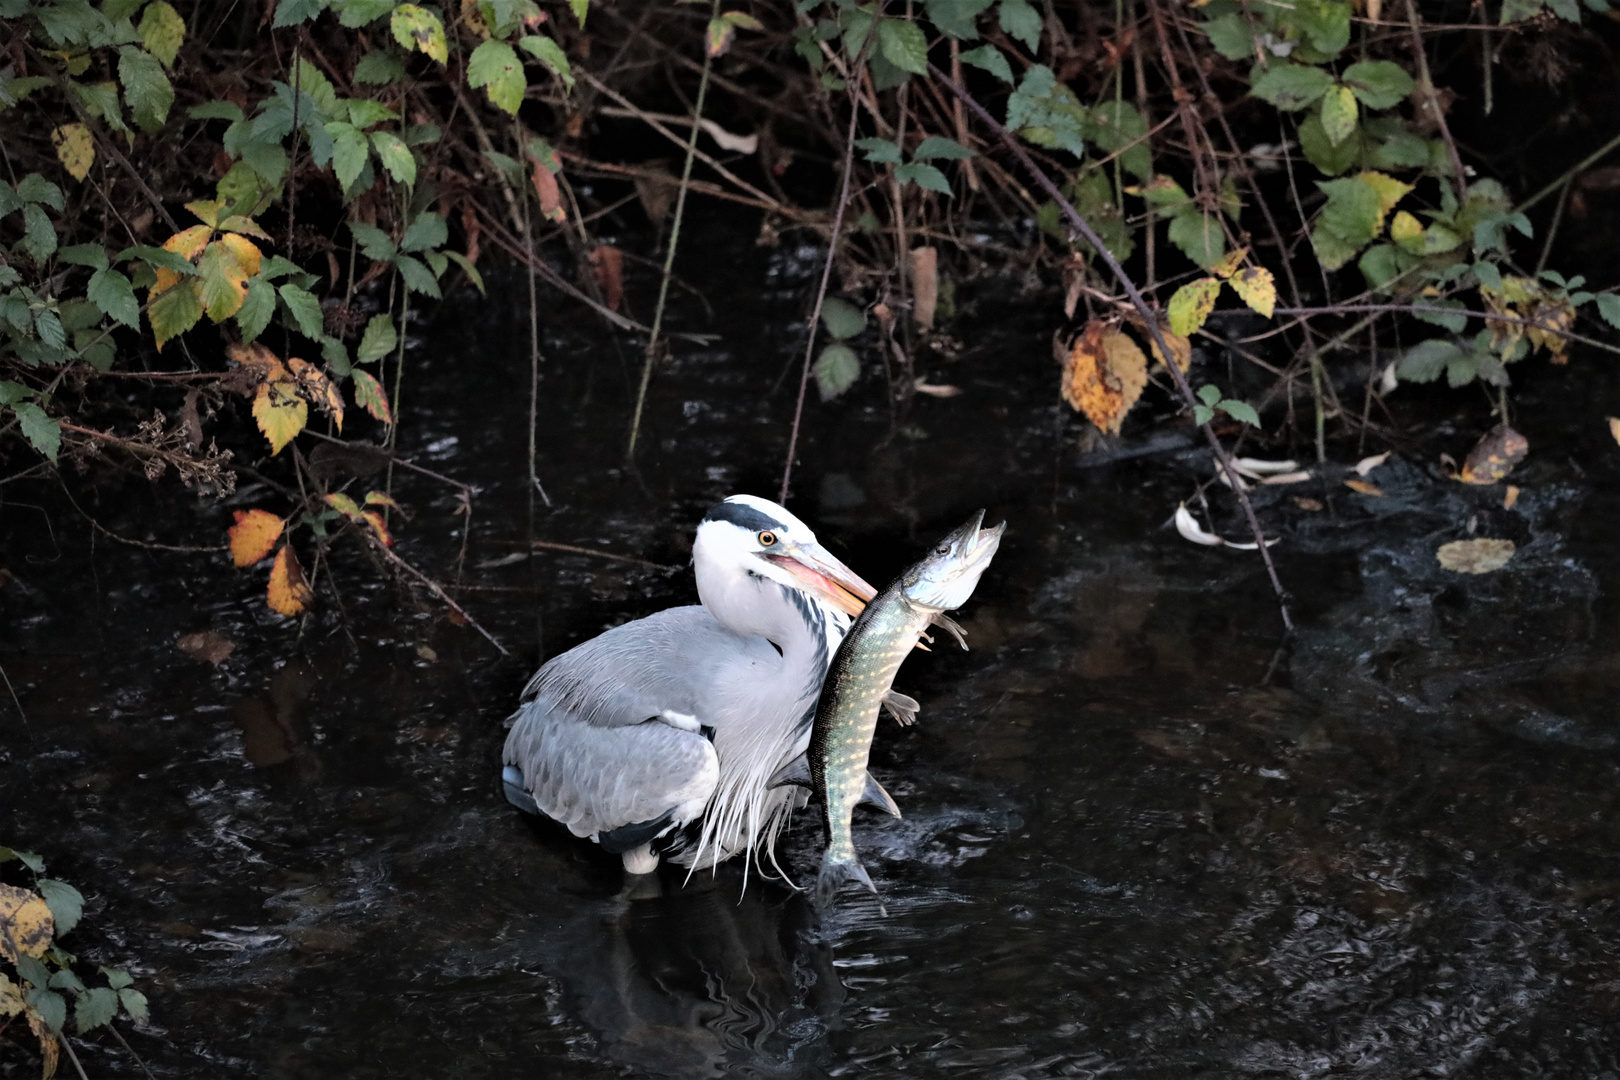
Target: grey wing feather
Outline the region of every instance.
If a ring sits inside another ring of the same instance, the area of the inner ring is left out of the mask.
[[[712,743],[696,728],[717,726],[724,719],[710,714],[715,686],[729,663],[769,645],[725,629],[702,607],[675,608],[617,627],[547,662],[529,683],[505,744],[504,764],[516,766],[540,810],[583,837],[658,818],[673,810],[675,824],[683,824],[701,814],[718,780],[718,760]]]

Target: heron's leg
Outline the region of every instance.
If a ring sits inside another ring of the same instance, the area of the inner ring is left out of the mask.
[[[633,875],[643,875],[652,873],[657,867],[660,860],[659,856],[652,853],[650,842],[623,852],[622,857],[624,868],[627,873]]]

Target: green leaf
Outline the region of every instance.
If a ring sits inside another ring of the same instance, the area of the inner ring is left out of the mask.
[[[417,49],[442,64],[448,63],[448,52],[444,29],[440,18],[433,12],[413,3],[402,4],[394,10],[390,24],[395,40],[408,50]]]
[[[59,423],[50,417],[37,405],[31,402],[21,402],[11,406],[18,417],[21,432],[34,448],[52,462],[57,460],[61,439]],[[57,932],[62,933],[59,920]],[[52,907],[53,919],[56,915],[55,908]],[[51,906],[47,895],[47,905]]]
[[[525,144],[525,152],[536,160],[546,169],[554,174],[561,174],[564,169],[551,144],[542,138],[530,138]]]
[[[1219,388],[1212,384],[1205,384],[1196,390],[1196,396],[1206,405],[1214,406],[1223,397]]]
[[[1236,12],[1230,12],[1202,24],[1202,28],[1209,37],[1213,46],[1225,59],[1238,60],[1255,57],[1256,49],[1253,34],[1243,16]]]
[[[407,288],[412,291],[424,294],[437,299],[441,297],[441,291],[435,278],[430,270],[411,255],[399,255],[394,261]]]
[[[166,68],[172,67],[185,36],[186,28],[184,20],[166,0],[154,0],[146,6],[138,31],[143,45]]]
[[[324,125],[325,132],[333,138],[332,166],[341,188],[348,191],[359,176],[367,161],[368,145],[365,135],[351,124],[341,121],[333,121]]]
[[[960,40],[976,40],[979,36],[975,23],[977,16],[990,6],[993,0],[925,0],[925,7],[928,19],[943,33]],[[1011,82],[1010,76],[1006,81]]]
[[[345,102],[350,123],[359,128],[364,129],[385,121],[398,119],[398,113],[379,102],[371,99],[359,98],[361,99],[351,99]]]
[[[866,328],[866,316],[862,309],[847,301],[837,297],[826,297],[822,304],[821,319],[829,334],[835,339],[844,340],[855,337]]]
[[[476,48],[469,59],[466,74],[468,85],[474,88],[484,87],[492,103],[506,112],[515,115],[522,101],[526,83],[521,62],[510,45],[502,41],[491,39],[485,41]]]
[[[1106,154],[1121,152],[1120,163],[1125,170],[1142,181],[1149,178],[1152,163],[1150,147],[1142,137],[1148,135],[1149,125],[1135,106],[1128,102],[1105,101],[1091,110],[1083,125],[1084,137]]]
[[[1416,259],[1393,244],[1377,244],[1367,249],[1360,258],[1358,265],[1370,289],[1379,290],[1388,282],[1415,264]]]
[[[1224,400],[1217,403],[1215,407],[1225,412],[1234,419],[1257,428],[1260,427],[1260,420],[1254,408],[1246,402],[1234,400]]]
[[[105,248],[95,243],[86,243],[60,248],[56,254],[59,261],[104,270],[109,264]]]
[[[89,84],[74,82],[72,87],[76,95],[92,115],[104,119],[112,130],[121,133],[128,133],[129,129],[123,120],[116,84],[112,82]]]
[[[927,39],[921,28],[912,22],[897,18],[881,18],[878,24],[878,42],[882,57],[895,67],[910,74],[925,74],[927,70]]]
[[[98,970],[106,979],[108,986],[115,991],[133,985],[133,979],[124,969],[112,969],[102,966]]]
[[[241,107],[229,101],[214,101],[190,107],[187,111],[187,115],[193,119],[220,119],[236,122],[243,122],[244,116]]]
[[[400,244],[400,250],[406,252],[419,252],[442,246],[448,240],[448,231],[445,219],[440,215],[430,211],[419,214],[406,230]]]
[[[67,1018],[66,1002],[61,995],[53,991],[37,987],[27,993],[26,1000],[39,1015],[51,1032],[60,1034]]]
[[[391,260],[396,256],[397,250],[391,238],[381,229],[365,223],[351,220],[345,223],[359,244],[363,253],[372,260],[386,262]]]
[[[814,372],[822,400],[829,401],[847,391],[860,376],[860,363],[854,351],[842,343],[832,343],[824,349],[814,365]]]
[[[1209,423],[1214,418],[1214,411],[1211,406],[1204,404],[1199,404],[1194,406],[1194,415],[1195,425],[1201,426]]]
[[[1225,253],[1225,238],[1221,220],[1218,215],[1192,212],[1175,216],[1171,221],[1168,230],[1168,239],[1201,268],[1207,268],[1218,262]]]
[[[118,322],[135,329],[139,329],[139,305],[129,279],[119,271],[104,267],[92,275],[87,286],[86,297],[106,315]]]
[[[118,992],[119,999],[125,1010],[136,1023],[142,1024],[146,1023],[149,1017],[148,1003],[144,994],[131,988],[120,988]]]
[[[1321,56],[1310,59],[1326,60],[1343,50],[1349,41],[1350,31],[1351,5],[1347,0],[1295,0],[1292,21],[1303,30],[1310,44]]]
[[[1419,319],[1444,328],[1454,333],[1464,332],[1467,324],[1466,307],[1460,300],[1446,299],[1421,299],[1420,306],[1430,308],[1455,309],[1444,311],[1413,311],[1413,315]]]
[[[405,74],[404,64],[394,53],[384,50],[372,50],[364,55],[356,66],[353,78],[356,83],[371,85],[386,85],[395,82]]]
[[[1427,383],[1435,381],[1446,369],[1449,362],[1462,354],[1460,347],[1451,341],[1443,339],[1433,339],[1419,343],[1408,351],[1396,366],[1396,374],[1399,379],[1410,382]]]
[[[986,44],[977,48],[961,53],[959,58],[962,62],[986,71],[1010,85],[1016,83],[1007,58],[994,45]]]
[[[1596,298],[1597,309],[1603,319],[1616,329],[1620,329],[1620,295],[1613,293],[1599,293]]]
[[[118,70],[126,101],[137,124],[145,131],[156,131],[162,128],[174,100],[174,91],[160,62],[149,52],[126,45],[120,48]]]
[[[321,338],[322,354],[323,360],[327,363],[335,374],[341,377],[349,376],[353,370],[353,366],[349,358],[347,347],[340,339],[330,336]]]
[[[564,51],[552,38],[542,35],[531,35],[519,39],[519,46],[536,58],[564,83],[567,89],[572,90],[575,84],[575,79],[571,72],[571,66]]]
[[[1384,213],[1379,192],[1374,186],[1356,177],[1327,181],[1318,181],[1317,186],[1329,197],[1319,222],[1330,232],[1345,242],[1358,248],[1376,237],[1380,229]]]
[[[908,183],[915,183],[920,187],[952,197],[952,193],[948,179],[939,169],[932,165],[916,162],[912,162],[895,167],[895,175],[902,187]]]
[[[466,256],[459,252],[451,250],[443,252],[447,257],[458,265],[467,275],[472,284],[476,287],[482,295],[485,291],[484,279],[477,268]]]
[[[249,279],[243,304],[237,311],[235,317],[245,342],[251,342],[263,333],[274,313],[276,292],[273,286],[262,274]]]
[[[372,317],[368,322],[356,351],[356,362],[363,364],[372,362],[391,354],[397,346],[398,337],[390,315],[386,313],[380,313]]]
[[[373,132],[371,136],[372,145],[384,167],[395,182],[408,186],[414,185],[417,174],[417,166],[414,156],[409,148],[399,137],[387,132]]]
[[[1000,28],[1009,35],[1024,44],[1031,54],[1037,53],[1042,25],[1041,15],[1025,0],[1002,0],[998,12],[998,20]]]
[[[1400,65],[1386,60],[1357,62],[1346,68],[1341,77],[1342,81],[1367,108],[1380,110],[1394,107],[1411,94],[1415,86],[1414,80]]]
[[[938,136],[930,136],[917,146],[912,153],[913,161],[926,161],[938,159],[965,160],[975,156],[974,152],[951,139]]]
[[[902,160],[900,148],[892,141],[874,137],[856,139],[855,146],[863,151],[866,161],[878,164],[897,164]]]
[[[355,29],[365,26],[392,11],[396,5],[396,0],[335,0],[332,6],[337,13],[340,24],[346,28]]]
[[[1274,63],[1267,70],[1251,72],[1251,95],[1258,97],[1285,111],[1295,111],[1309,107],[1322,97],[1333,84],[1333,79],[1328,73],[1318,68],[1286,63]]]
[[[318,341],[323,337],[324,317],[319,300],[311,293],[291,283],[286,283],[277,288],[282,301],[300,333],[311,340]]]
[[[23,207],[24,227],[24,235],[20,243],[34,261],[43,264],[57,250],[58,238],[56,230],[49,217],[37,203],[30,203]]]
[[[271,28],[281,28],[300,24],[315,18],[327,7],[327,0],[278,0]]]
[[[117,991],[106,987],[94,987],[79,995],[75,1004],[75,1021],[78,1033],[82,1035],[111,1021],[116,1014],[119,1003]]]
[[[1360,110],[1356,98],[1349,88],[1342,86],[1334,86],[1327,90],[1322,100],[1321,119],[1322,129],[1330,144],[1336,147],[1345,142],[1356,129]]]
[[[0,406],[9,406],[33,396],[33,391],[25,385],[9,380],[0,380]],[[25,864],[37,874],[43,871],[43,863],[39,856],[29,853],[19,852],[9,848],[0,847],[0,864],[15,858],[23,860]]]
[[[16,185],[16,194],[24,203],[43,203],[60,213],[64,208],[64,199],[61,189],[54,183],[46,179],[37,173],[28,173]]]

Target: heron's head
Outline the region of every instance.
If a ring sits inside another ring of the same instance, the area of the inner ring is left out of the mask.
[[[938,543],[931,553],[905,573],[902,584],[903,591],[910,603],[936,612],[954,610],[967,601],[998,548],[1006,523],[988,529],[982,528],[983,510]]]
[[[748,615],[765,580],[805,594],[818,603],[850,615],[858,614],[877,591],[818,543],[811,528],[779,504],[753,495],[735,495],[709,510],[698,527],[692,554],[699,592],[705,605],[739,629],[759,632]]]

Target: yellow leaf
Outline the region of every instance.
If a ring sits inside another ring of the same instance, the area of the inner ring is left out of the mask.
[[[273,352],[261,343],[256,342],[249,344],[231,344],[226,346],[227,357],[232,362],[257,372],[261,378],[269,380],[283,380],[288,378],[287,372]]]
[[[314,403],[332,418],[338,430],[342,430],[344,407],[342,396],[336,387],[326,375],[313,365],[294,356],[288,360],[288,365],[299,384],[303,396]]]
[[[58,157],[64,167],[75,180],[83,181],[94,163],[95,149],[91,133],[84,123],[68,123],[52,130],[51,137]]]
[[[278,552],[272,568],[268,588],[267,601],[272,610],[282,615],[291,617],[303,613],[313,601],[313,595],[306,582],[300,564],[290,546],[284,545]]]
[[[1503,504],[1503,509],[1508,510],[1512,509],[1518,500],[1520,493],[1520,489],[1517,485],[1506,485]]]
[[[1084,413],[1099,429],[1117,434],[1125,415],[1139,398],[1147,380],[1147,358],[1131,339],[1106,322],[1093,320],[1074,344],[1066,362],[1062,384],[1063,397],[1072,407]]]
[[[218,214],[223,203],[211,200],[198,200],[185,204],[186,209],[201,221],[212,229],[218,227]]]
[[[368,505],[381,505],[389,507],[402,513],[404,512],[400,506],[390,495],[381,491],[374,490],[367,493],[364,498],[364,502]]]
[[[43,897],[28,889],[0,884],[0,956],[15,964],[18,958],[18,950],[36,958],[42,956],[50,945],[55,931],[54,919]]]
[[[1209,267],[1211,273],[1223,279],[1230,278],[1242,264],[1248,253],[1248,247],[1243,247],[1227,253],[1224,257]]]
[[[253,277],[259,273],[263,253],[254,243],[242,236],[235,233],[223,233],[218,242],[224,245],[231,250],[246,276]]]
[[[38,1040],[42,1057],[42,1080],[50,1080],[56,1074],[59,1058],[59,1045],[55,1034],[51,1032],[43,1017],[36,1009],[29,1007],[27,1011],[28,1024]]]
[[[258,509],[246,511],[235,511],[235,524],[228,529],[228,533],[233,561],[238,568],[250,566],[268,556],[283,532],[285,522],[272,513]]]
[[[1364,480],[1356,479],[1346,479],[1344,482],[1347,487],[1359,493],[1376,497],[1384,497],[1384,492],[1376,485]]]
[[[1239,271],[1228,280],[1230,284],[1249,308],[1264,317],[1271,318],[1276,304],[1276,287],[1273,275],[1267,268],[1251,267]]]
[[[163,248],[191,260],[204,250],[212,234],[212,228],[207,225],[197,225],[181,231],[164,242]],[[156,267],[155,272],[155,282],[148,291],[149,301],[165,292],[180,280],[180,274],[163,267]]]
[[[245,301],[249,275],[241,265],[232,246],[222,242],[213,242],[206,248],[198,264],[198,274],[195,283],[207,314],[217,324],[237,313]]]
[[[1384,217],[1406,194],[1413,190],[1413,186],[1402,182],[1380,172],[1374,171],[1364,171],[1356,177],[1374,188],[1380,198],[1380,213],[1377,223],[1377,229],[1382,230]]]
[[[1423,227],[1416,217],[1406,211],[1401,211],[1395,215],[1390,226],[1390,236],[1393,241],[1404,244],[1421,237],[1423,231]]]
[[[307,421],[307,404],[296,390],[296,383],[289,380],[267,381],[259,386],[252,409],[253,415],[260,429],[272,446],[272,450],[275,455],[303,429]]]
[[[15,1016],[23,1012],[26,1006],[20,987],[4,974],[0,974],[0,1018]]]
[[[1437,552],[1437,558],[1443,568],[1458,573],[1482,574],[1498,570],[1509,562],[1516,550],[1513,541],[1502,539],[1474,539],[1452,542],[1442,545]]]
[[[351,520],[358,520],[361,513],[359,505],[349,495],[342,493],[332,493],[324,496],[324,501],[331,507]]]
[[[1221,287],[1220,279],[1207,276],[1180,287],[1172,297],[1168,307],[1168,316],[1172,331],[1184,337],[1189,337],[1201,327],[1213,308]]]

